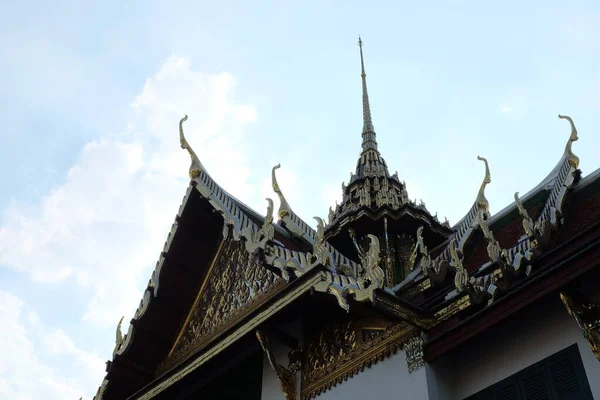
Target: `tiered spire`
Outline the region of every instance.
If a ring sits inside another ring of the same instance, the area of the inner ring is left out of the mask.
[[[359,35],[359,43],[361,62],[362,93],[363,109],[363,116],[362,149],[363,153],[370,149],[377,151],[376,135],[374,129],[372,121],[367,87],[363,53],[362,47],[363,43]]]
[[[360,210],[376,213],[385,206],[392,210],[397,210],[408,201],[407,195],[404,186],[398,179],[397,175],[390,176],[386,163],[378,150],[378,146],[372,120],[367,88],[363,49],[363,43],[359,35],[359,41],[361,68],[363,115],[362,150],[357,160],[355,173],[352,174],[348,185],[342,184],[343,196],[342,203],[330,211],[328,227],[332,227],[347,216],[356,215]]]

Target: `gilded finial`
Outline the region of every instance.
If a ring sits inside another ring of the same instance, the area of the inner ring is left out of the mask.
[[[571,133],[568,141],[565,148],[569,162],[574,168],[578,168],[579,162],[579,158],[572,152],[571,148],[574,141],[578,140],[578,133],[573,121],[571,117],[564,115],[559,114],[558,117],[562,119],[566,119],[570,123],[571,129]]]
[[[278,164],[272,168],[272,187],[275,193],[278,195],[280,202],[278,213],[279,218],[283,218],[291,213],[291,209],[280,188],[277,181],[275,170],[280,168],[280,164]]]
[[[179,124],[180,138],[180,142],[181,148],[187,150],[191,158],[192,162],[189,171],[189,175],[191,179],[195,179],[200,175],[200,171],[204,169],[199,159],[185,138],[183,130],[183,124],[188,118],[187,114],[180,120]]]
[[[489,213],[489,203],[485,195],[485,189],[488,184],[491,183],[491,177],[488,162],[485,158],[478,156],[477,155],[477,159],[485,163],[485,176],[480,188],[477,198],[476,202],[479,209],[484,211],[484,213]]]

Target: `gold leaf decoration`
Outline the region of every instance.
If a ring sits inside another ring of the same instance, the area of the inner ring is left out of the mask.
[[[172,365],[190,354],[195,350],[237,322],[241,318],[254,310],[285,284],[282,279],[261,265],[257,257],[247,252],[242,241],[227,239],[217,257],[202,288],[196,303],[193,308],[170,358],[167,364]]]

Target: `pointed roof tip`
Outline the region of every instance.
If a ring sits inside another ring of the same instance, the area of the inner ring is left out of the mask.
[[[363,117],[362,148],[363,152],[373,148],[377,152],[377,144],[371,114],[366,81],[366,75],[364,63],[364,59],[362,47],[363,43],[359,34],[359,42],[361,66],[362,92],[363,113]]]

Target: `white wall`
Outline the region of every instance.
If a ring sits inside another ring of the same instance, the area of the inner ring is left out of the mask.
[[[431,366],[430,380],[437,384],[436,394],[432,393],[432,400],[461,400],[563,349],[577,343],[594,398],[600,399],[600,362],[596,359],[574,320],[569,316],[557,295],[553,295],[525,308],[505,321],[485,331],[483,335],[471,339],[436,361]]]

